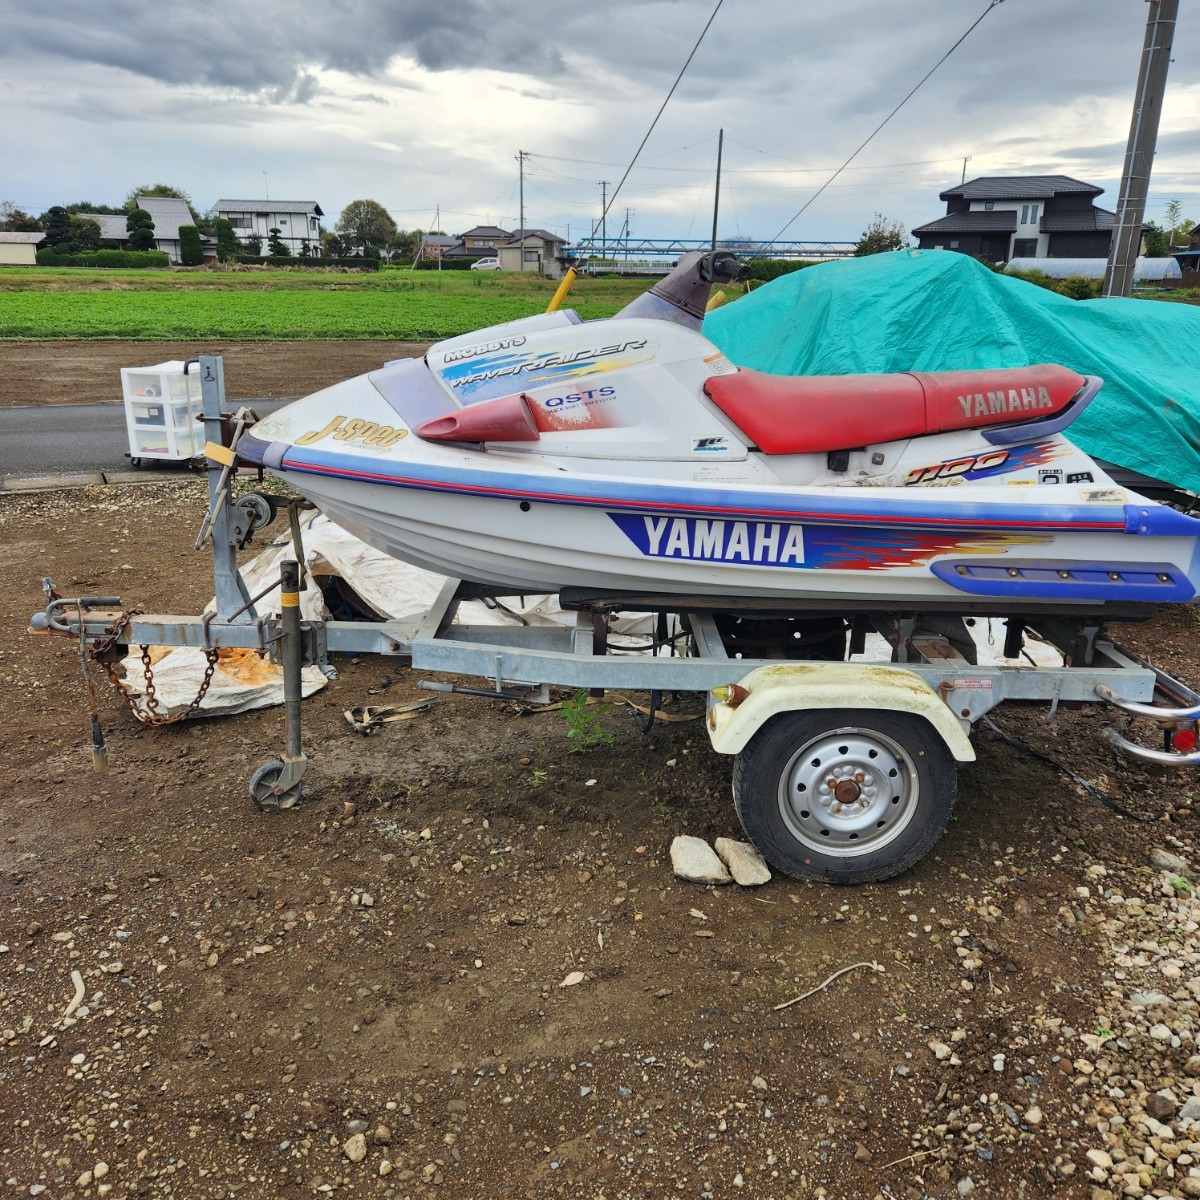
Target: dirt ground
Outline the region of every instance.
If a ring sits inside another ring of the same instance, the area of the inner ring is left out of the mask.
[[[1015,753],[985,729],[975,735],[980,760],[962,771],[957,816],[932,855],[890,884],[841,890],[779,879],[758,890],[691,886],[672,877],[667,849],[675,834],[740,836],[729,797],[730,768],[694,724],[665,725],[644,737],[618,707],[601,717],[613,744],[572,755],[562,719],[471,697],[443,697],[427,715],[363,739],[342,718],[350,705],[417,698],[415,674],[395,660],[341,661],[337,681],[305,703],[306,797],[299,810],[264,816],[246,798],[249,772],[281,750],[280,710],[144,729],[99,676],[110,770],[90,770],[86,700],[75,645],[25,634],[48,574],[65,594],[116,594],[145,611],[197,612],[210,595],[207,558],[190,547],[204,508],[198,482],[0,497],[0,546],[6,583],[0,614],[0,890],[0,1175],[14,1196],[345,1197],[954,1197],[1111,1198],[1086,1153],[1120,1145],[1118,1117],[1163,1085],[1185,1094],[1190,1035],[1165,1045],[1153,1067],[1103,1069],[1086,1039],[1110,1011],[1117,947],[1088,915],[1098,865],[1132,894],[1158,848],[1194,853],[1191,778],[1117,761],[1101,738],[1104,712],[1001,709],[999,723],[1125,802],[1143,821],[1119,818],[1051,768]],[[1196,618],[1189,612],[1128,631],[1125,640],[1196,678]],[[1182,1130],[1173,1156],[1128,1177],[1130,1195],[1181,1196],[1193,1144]],[[235,348],[278,364],[306,351],[304,375],[277,375],[277,395],[307,391],[323,369],[322,347]],[[55,350],[55,377],[84,379],[90,368]],[[867,963],[794,1004],[777,1011],[847,966]],[[19,370],[43,379],[34,355]]]
[[[372,369],[389,359],[423,354],[429,344],[388,341],[351,341],[207,343],[140,341],[0,341],[0,407],[33,404],[121,403],[120,368],[194,358],[201,354],[222,354],[229,398],[295,398]]]

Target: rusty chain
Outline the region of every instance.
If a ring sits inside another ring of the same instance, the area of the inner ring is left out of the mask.
[[[206,648],[206,669],[197,694],[185,710],[174,716],[162,712],[156,694],[149,645],[140,644],[141,658],[145,683],[145,704],[141,704],[119,671],[121,660],[114,662],[112,652],[118,647],[118,638],[134,616],[140,614],[141,610],[131,609],[124,611],[103,638],[97,639],[92,648],[92,655],[104,668],[115,690],[123,697],[133,713],[143,723],[153,726],[167,725],[190,719],[200,707],[209,689],[218,660],[218,649]]]

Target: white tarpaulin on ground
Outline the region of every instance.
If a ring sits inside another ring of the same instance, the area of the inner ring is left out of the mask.
[[[299,593],[302,620],[318,620],[330,617],[323,589],[334,579],[341,580],[380,619],[418,619],[433,604],[446,579],[387,556],[354,537],[315,511],[302,517],[301,529],[309,586]],[[197,715],[231,714],[283,703],[283,669],[247,650],[222,650]],[[159,716],[177,716],[186,711],[200,689],[207,665],[205,653],[190,647],[151,648],[153,681]],[[500,606],[472,600],[461,604],[456,622],[475,625],[574,625],[574,614],[563,613],[555,596],[506,597]],[[282,561],[294,555],[290,534],[285,534],[242,567],[242,576],[252,597],[278,577]],[[144,669],[139,648],[125,658],[126,685],[138,703],[137,716],[146,720]],[[614,633],[635,637],[651,634],[653,617],[626,616],[613,624]],[[316,666],[306,666],[302,675],[302,695],[308,696],[324,687],[327,679]],[[255,606],[259,614],[280,612],[278,582]]]

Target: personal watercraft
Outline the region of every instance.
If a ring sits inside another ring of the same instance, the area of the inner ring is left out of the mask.
[[[571,310],[539,314],[436,343],[424,357],[397,361],[294,403],[255,425],[236,447],[240,459],[275,472],[353,534],[387,554],[497,594],[575,591],[740,600],[796,610],[1107,611],[1150,603],[1192,601],[1200,584],[1199,521],[1122,485],[1063,434],[1103,384],[1058,365],[927,374],[778,377],[738,368],[699,332],[711,286],[745,272],[732,254],[686,255],[670,275],[610,319],[584,322]]]

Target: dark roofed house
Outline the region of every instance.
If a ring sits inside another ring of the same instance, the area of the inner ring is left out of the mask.
[[[498,247],[510,238],[511,234],[499,227],[488,225],[480,225],[466,231],[456,239],[458,244],[443,252],[443,258],[460,257],[476,258],[496,255]]]
[[[922,248],[945,248],[999,262],[1016,257],[1040,258],[1053,257],[1107,258],[1115,215],[1092,203],[1103,189],[1063,175],[1036,176],[980,177],[944,191],[938,197],[947,203],[947,215],[911,231]]]

